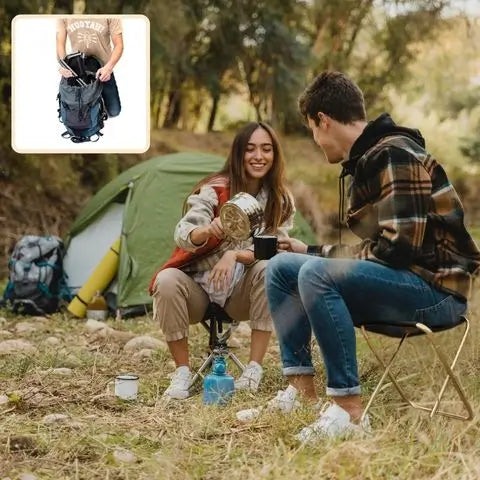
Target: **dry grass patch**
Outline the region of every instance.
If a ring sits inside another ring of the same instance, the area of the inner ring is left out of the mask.
[[[124,342],[88,333],[83,321],[73,320],[59,314],[39,323],[34,331],[15,334],[15,326],[26,319],[3,315],[7,317],[2,328],[32,343],[37,349],[35,353],[0,355],[0,395],[8,394],[9,402],[0,406],[0,477],[17,478],[23,472],[30,472],[42,479],[265,479],[438,479],[480,479],[480,430],[479,426],[480,372],[479,335],[476,325],[479,316],[472,314],[472,332],[458,365],[462,380],[476,412],[476,420],[467,423],[440,418],[429,421],[425,415],[401,407],[398,395],[388,386],[380,395],[373,411],[374,432],[369,438],[322,442],[314,447],[299,446],[292,436],[317,415],[312,408],[303,408],[288,417],[267,412],[247,426],[236,421],[235,411],[264,403],[285,385],[280,373],[277,343],[272,341],[265,362],[265,379],[258,394],[238,393],[227,408],[204,407],[199,394],[185,401],[165,404],[161,396],[174,365],[162,347],[147,357],[139,357],[123,350]],[[438,366],[424,339],[414,339],[414,346],[405,352],[399,365],[400,375],[413,393],[425,398],[430,381],[438,381]],[[120,372],[134,372],[140,375],[139,399],[134,402],[123,402],[108,394],[113,377]],[[366,396],[372,390],[380,371],[362,339],[358,340],[360,370]],[[161,337],[150,317],[140,319],[108,322],[113,329]],[[191,339],[193,364],[198,367],[205,352],[207,337],[202,327],[193,327]],[[248,336],[237,335],[237,354],[245,360],[248,354]],[[319,373],[317,379],[319,391],[324,392],[323,372],[317,348],[315,358]],[[428,366],[426,376],[411,375],[412,364]],[[459,332],[447,332],[444,341],[447,347],[452,346]],[[386,353],[393,342],[379,337],[378,341]],[[455,409],[454,396],[447,396],[446,405]],[[57,420],[46,424],[46,415],[57,414]],[[54,373],[57,368],[70,368],[70,374]],[[53,336],[60,341],[45,340]]]

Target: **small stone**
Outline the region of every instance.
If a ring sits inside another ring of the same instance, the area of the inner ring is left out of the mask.
[[[72,369],[63,367],[59,367],[61,368],[53,368],[51,371],[52,374],[62,376],[68,376],[73,374],[73,373]]]
[[[2,395],[4,394],[0,395],[0,405],[4,405],[9,403],[9,399],[7,395]]]
[[[38,350],[29,342],[24,340],[18,339],[10,339],[12,340],[7,340],[0,342],[0,355],[4,354],[25,353],[34,353]]]
[[[9,338],[13,336],[13,335],[10,331],[4,330],[0,330],[0,338]]]
[[[0,327],[6,325],[7,321],[5,317],[0,317]]]
[[[116,461],[120,463],[134,463],[137,459],[136,455],[132,452],[128,450],[124,449],[117,449],[113,452],[113,456]]]
[[[228,342],[229,347],[234,348],[241,348],[243,345],[241,341],[239,339],[235,338],[230,338]]]
[[[72,354],[68,354],[65,359],[65,364],[72,368],[80,367],[82,365],[82,361],[79,358]]]
[[[69,418],[68,415],[62,414],[49,414],[45,416],[44,416],[42,420],[44,424],[49,424],[66,422]]]
[[[43,316],[36,316],[31,319],[35,321],[35,322],[42,323],[47,323],[49,321],[48,318],[47,318]]]
[[[154,352],[154,350],[150,349],[143,349],[137,352],[133,355],[133,359],[138,360],[147,359],[151,358]]]
[[[250,337],[251,335],[251,329],[248,323],[249,322],[240,322],[238,326],[236,327],[234,331],[236,336],[245,337]]]
[[[140,351],[144,349],[151,349],[155,350],[159,348],[167,348],[164,342],[150,336],[140,336],[134,338],[127,342],[123,349],[126,351],[133,351],[135,350]]]
[[[33,332],[37,330],[37,326],[32,323],[28,322],[18,322],[20,323],[16,324],[15,329],[16,333],[21,334],[29,333]]]
[[[18,478],[20,480],[38,480],[38,477],[33,474],[28,472],[23,472],[25,473],[21,473]]]
[[[52,336],[45,339],[44,343],[51,346],[55,346],[61,344],[61,341],[56,337]]]
[[[92,319],[88,319],[86,323],[85,324],[85,328],[90,332],[96,332],[96,331],[104,329],[108,330],[112,329],[106,323]]]
[[[160,460],[164,459],[164,453],[160,450],[153,453],[152,457],[157,461],[162,461]]]

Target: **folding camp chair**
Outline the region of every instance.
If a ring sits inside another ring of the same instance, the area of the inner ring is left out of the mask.
[[[227,341],[233,330],[238,324],[238,322],[233,321],[225,311],[218,304],[211,302],[208,307],[201,323],[209,332],[209,355],[194,376],[191,383],[190,388],[192,388],[199,379],[204,377],[205,371],[210,367],[213,362],[215,357],[220,356],[231,359],[242,373],[245,367],[235,354],[229,351]],[[228,325],[224,331],[224,324]]]
[[[362,415],[363,420],[385,380],[388,376],[404,401],[413,408],[428,412],[430,419],[435,415],[439,415],[462,420],[471,420],[473,416],[473,411],[459,380],[453,371],[467,337],[470,327],[468,319],[464,316],[460,316],[455,324],[441,327],[430,328],[421,323],[407,322],[387,325],[383,324],[368,324],[361,326],[361,331],[367,343],[384,371],[369,400]],[[392,373],[391,368],[402,346],[407,338],[424,334],[431,344],[446,373],[446,377],[433,405],[420,404],[411,400]],[[451,363],[435,337],[437,333],[454,328],[460,325],[464,325],[464,333]],[[398,345],[388,362],[384,362],[367,335],[368,331],[400,339]],[[462,415],[438,409],[449,381],[451,381],[467,413],[466,415]]]

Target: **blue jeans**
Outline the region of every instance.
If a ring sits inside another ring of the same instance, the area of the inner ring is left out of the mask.
[[[284,375],[314,375],[310,348],[312,329],[321,350],[327,374],[327,396],[355,395],[360,393],[356,354],[356,344],[354,327],[369,323],[418,321],[432,327],[456,323],[458,317],[466,311],[466,302],[432,287],[417,275],[407,270],[397,270],[371,261],[344,259],[331,259],[291,253],[280,253],[268,262],[266,273],[266,291],[272,317],[279,341]]]
[[[103,83],[103,90],[102,95],[107,112],[109,117],[114,117],[120,114],[121,106],[119,94],[115,78],[112,72],[110,79],[106,82]]]

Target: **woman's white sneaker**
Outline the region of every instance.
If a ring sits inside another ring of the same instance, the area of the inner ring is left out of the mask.
[[[181,366],[176,369],[171,379],[171,382],[168,388],[167,388],[162,396],[174,399],[187,399],[190,395],[189,389],[191,385],[192,378],[192,374],[188,366]]]
[[[244,370],[241,376],[235,382],[235,390],[250,390],[254,392],[257,391],[261,380],[263,376],[263,369],[261,365],[254,361],[250,361]]]
[[[296,399],[297,395],[297,389],[290,385],[284,390],[279,390],[274,398],[267,402],[267,404],[261,407],[243,410],[236,413],[237,420],[246,423],[251,421],[258,417],[262,411],[279,411],[286,414],[289,413],[300,406],[300,402]]]
[[[371,428],[368,414],[363,420],[361,424],[356,424],[351,421],[350,414],[338,405],[334,403],[324,405],[326,407],[317,420],[303,429],[294,437],[302,443],[314,443],[322,439],[329,438],[346,437],[354,434],[371,433]]]

